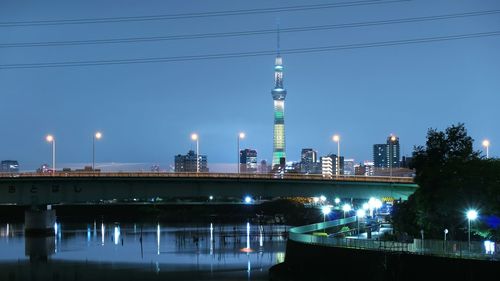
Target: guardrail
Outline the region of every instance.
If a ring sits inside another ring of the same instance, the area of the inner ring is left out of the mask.
[[[405,252],[411,254],[435,256],[453,258],[491,260],[500,260],[499,246],[495,244],[492,245],[489,252],[486,252],[483,242],[472,241],[469,252],[468,242],[458,241],[423,240],[416,239],[411,243],[392,241],[383,241],[375,239],[339,238],[328,236],[319,236],[311,234],[316,231],[323,231],[329,228],[336,227],[353,223],[357,221],[356,216],[347,218],[292,228],[289,233],[289,239],[297,242],[314,245],[319,245],[329,247],[338,247],[381,251],[400,252]]]
[[[91,171],[85,172],[59,171],[54,173],[36,173],[32,172],[24,173],[0,173],[0,178],[22,178],[45,177],[97,177],[101,178],[112,177],[137,177],[144,178],[148,177],[153,178],[216,178],[239,179],[257,179],[280,180],[307,180],[330,181],[368,182],[380,182],[410,184],[414,183],[413,177],[392,177],[370,176],[352,176],[344,175],[334,176],[330,178],[319,175],[287,174],[282,175],[278,174],[237,173],[198,173],[192,172],[182,173],[160,172],[95,172]]]

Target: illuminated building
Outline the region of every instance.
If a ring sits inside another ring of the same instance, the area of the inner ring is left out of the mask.
[[[257,151],[252,149],[243,149],[245,150],[240,150],[240,162],[241,172],[246,173],[250,173],[257,172],[258,168],[257,159]]]
[[[0,164],[0,172],[4,172],[15,173],[19,172],[19,165],[18,161],[14,160],[2,160]]]
[[[191,150],[185,155],[177,155],[174,157],[175,165],[175,172],[197,172],[196,165],[197,167],[197,156],[195,152]],[[207,164],[207,156],[205,155],[199,155],[199,172],[209,172],[209,170]]]
[[[399,138],[391,134],[387,139],[386,144],[377,144],[373,145],[373,156],[374,166],[377,168],[396,168],[400,167],[400,149]]]
[[[282,58],[279,52],[279,32],[278,34],[278,53],[275,60],[275,86],[272,92],[272,96],[274,103],[274,118],[273,151],[272,166],[279,165],[281,158],[286,159],[285,140],[284,108],[285,97],[287,93],[283,86],[283,71]]]

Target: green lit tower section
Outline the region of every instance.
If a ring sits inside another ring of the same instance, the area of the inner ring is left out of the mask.
[[[280,164],[280,158],[286,158],[285,143],[285,137],[284,114],[284,106],[285,98],[287,93],[283,86],[283,70],[282,59],[278,52],[275,62],[275,86],[272,92],[272,96],[274,103],[274,124],[273,147],[273,154],[272,165]]]

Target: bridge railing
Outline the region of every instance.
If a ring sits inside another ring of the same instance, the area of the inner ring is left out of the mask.
[[[12,173],[0,173],[0,178],[10,178],[51,177],[97,177],[101,178],[110,177],[120,177],[163,178],[211,178],[220,179],[224,178],[233,179],[255,179],[278,180],[307,180],[330,181],[373,182],[410,183],[414,183],[413,177],[394,177],[372,176],[358,176],[342,175],[330,177],[324,177],[320,175],[288,174],[283,175],[254,173],[206,173],[186,172],[182,173],[164,172],[103,172],[85,171],[79,172],[67,171],[58,171],[54,173],[38,173],[34,172]]]
[[[452,258],[459,258],[489,260],[496,260],[500,259],[500,247],[496,244],[490,244],[490,250],[486,252],[483,242],[471,241],[470,251],[468,242],[460,241],[421,240],[416,239],[411,243],[392,241],[384,241],[376,239],[339,238],[334,234],[330,236],[322,235],[313,232],[322,231],[329,228],[350,224],[356,222],[356,216],[347,218],[292,228],[289,233],[289,239],[294,241],[308,244],[325,246],[330,247],[336,247],[362,249],[379,251],[404,252],[421,255],[428,255]]]

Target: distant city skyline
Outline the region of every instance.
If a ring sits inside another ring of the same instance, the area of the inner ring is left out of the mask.
[[[57,141],[57,168],[62,168],[64,163],[92,163],[92,137],[97,130],[104,135],[95,145],[97,163],[173,163],[173,156],[196,149],[189,136],[195,131],[199,136],[200,154],[208,155],[210,171],[212,163],[236,164],[236,137],[239,132],[247,133],[240,146],[258,151],[258,161],[272,162],[273,107],[268,96],[272,86],[276,39],[276,33],[263,33],[258,35],[106,44],[88,43],[77,45],[8,47],[14,43],[70,41],[217,33],[275,29],[277,20],[282,29],[391,20],[495,10],[500,8],[499,1],[443,0],[404,1],[383,4],[209,17],[125,22],[10,26],[6,23],[44,20],[77,19],[195,13],[320,4],[326,1],[275,1],[238,2],[223,0],[206,2],[192,1],[151,1],[147,5],[125,0],[118,9],[115,4],[94,0],[71,4],[63,1],[21,3],[7,0],[2,2],[0,29],[3,35],[0,41],[0,72],[2,125],[0,143],[0,160],[18,160],[21,168],[35,169],[44,163],[51,164],[51,145],[44,140],[51,133]],[[500,17],[492,13],[478,16],[467,16],[392,24],[337,28],[302,32],[289,31],[281,33],[281,49],[286,50],[301,49],[301,53],[281,53],[286,62],[287,88],[293,95],[287,97],[286,145],[287,161],[300,161],[302,148],[313,148],[320,156],[336,154],[336,144],[331,140],[334,134],[341,135],[341,155],[359,162],[372,159],[373,144],[382,143],[390,133],[400,138],[401,156],[410,155],[414,145],[424,145],[428,128],[442,129],[462,121],[475,141],[475,149],[486,153],[481,144],[484,139],[490,139],[489,156],[498,157],[500,149],[500,135],[496,113],[500,98],[500,52],[500,37],[495,35],[465,39],[414,44],[408,43],[389,46],[306,53],[304,49],[332,46],[493,32],[500,30]],[[108,60],[238,53],[268,51],[262,56],[156,63],[15,69],[5,69],[7,65],[54,62]]]

